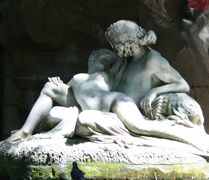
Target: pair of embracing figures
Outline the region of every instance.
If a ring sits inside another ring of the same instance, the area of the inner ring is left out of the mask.
[[[140,135],[146,135],[177,140],[191,144],[201,149],[206,150],[209,146],[200,142],[199,138],[206,138],[208,141],[208,135],[205,133],[203,125],[204,119],[201,109],[197,102],[186,94],[189,90],[189,86],[179,73],[171,67],[167,60],[162,57],[159,53],[151,49],[148,45],[154,44],[157,38],[153,31],[146,31],[140,27],[134,22],[126,20],[121,20],[112,24],[107,30],[105,34],[106,38],[115,52],[106,49],[102,49],[95,51],[90,55],[88,65],[88,73],[75,74],[70,81],[66,84],[62,82],[59,77],[50,78],[43,88],[39,97],[33,106],[24,125],[7,139],[11,142],[30,136],[38,126],[44,127],[44,124],[50,124],[54,126],[47,134],[59,134],[64,136],[71,137],[75,134],[82,137],[89,137],[95,135],[131,135],[135,136]],[[57,102],[60,106],[53,107],[53,102]]]

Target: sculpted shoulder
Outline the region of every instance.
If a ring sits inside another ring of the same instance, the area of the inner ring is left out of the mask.
[[[164,57],[162,57],[160,53],[152,49],[150,49],[147,56],[147,65],[149,68],[153,68],[157,69],[159,67],[166,65],[170,64],[169,63]]]
[[[89,74],[85,73],[80,73],[78,74],[77,74],[73,76],[68,84],[69,85],[73,87],[74,88],[78,87],[79,86],[83,83],[89,79]]]
[[[85,73],[80,73],[75,75],[74,75],[72,79],[75,81],[84,81],[88,79],[89,78],[89,74]]]

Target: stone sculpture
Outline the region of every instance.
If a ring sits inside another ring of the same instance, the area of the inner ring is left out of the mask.
[[[134,22],[125,20],[120,20],[110,26],[106,32],[106,38],[116,53],[106,49],[95,51],[90,55],[88,74],[77,74],[66,84],[62,82],[59,77],[50,78],[42,90],[40,95],[29,114],[25,123],[21,129],[13,133],[6,141],[13,142],[30,136],[39,125],[46,119],[56,126],[46,134],[51,135],[58,134],[71,137],[75,134],[79,136],[93,140],[102,139],[103,135],[111,135],[138,136],[142,135],[159,137],[176,140],[190,144],[208,153],[209,144],[206,143],[202,144],[199,139],[203,139],[208,140],[208,136],[205,132],[203,126],[204,120],[201,109],[197,102],[186,94],[189,92],[189,86],[179,73],[175,69],[171,67],[167,60],[154,50],[147,45],[154,44],[157,38],[153,31],[146,31]],[[53,101],[58,103],[61,107],[53,107]]]

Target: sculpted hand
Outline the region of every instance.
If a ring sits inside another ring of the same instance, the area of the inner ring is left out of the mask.
[[[153,92],[149,92],[151,93],[147,93],[149,94],[143,98],[140,103],[141,108],[144,110],[145,115],[149,118],[153,119],[152,108],[152,103],[155,98],[156,98],[157,94]]]
[[[61,77],[48,77],[49,82],[54,83],[52,84],[59,85],[60,83],[64,83],[63,82],[60,78]]]

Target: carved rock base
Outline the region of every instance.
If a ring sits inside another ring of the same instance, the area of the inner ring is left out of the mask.
[[[0,177],[10,177],[10,179],[71,179],[72,162],[77,162],[79,167],[85,174],[85,179],[157,179],[192,179],[206,179],[209,174],[209,166],[207,162],[208,157],[203,157],[194,153],[188,153],[183,150],[177,150],[168,148],[149,146],[144,145],[139,147],[139,145],[125,146],[113,143],[94,143],[79,139],[74,139],[68,140],[59,136],[48,137],[43,135],[36,135],[23,141],[12,144],[4,142],[0,143]]]

